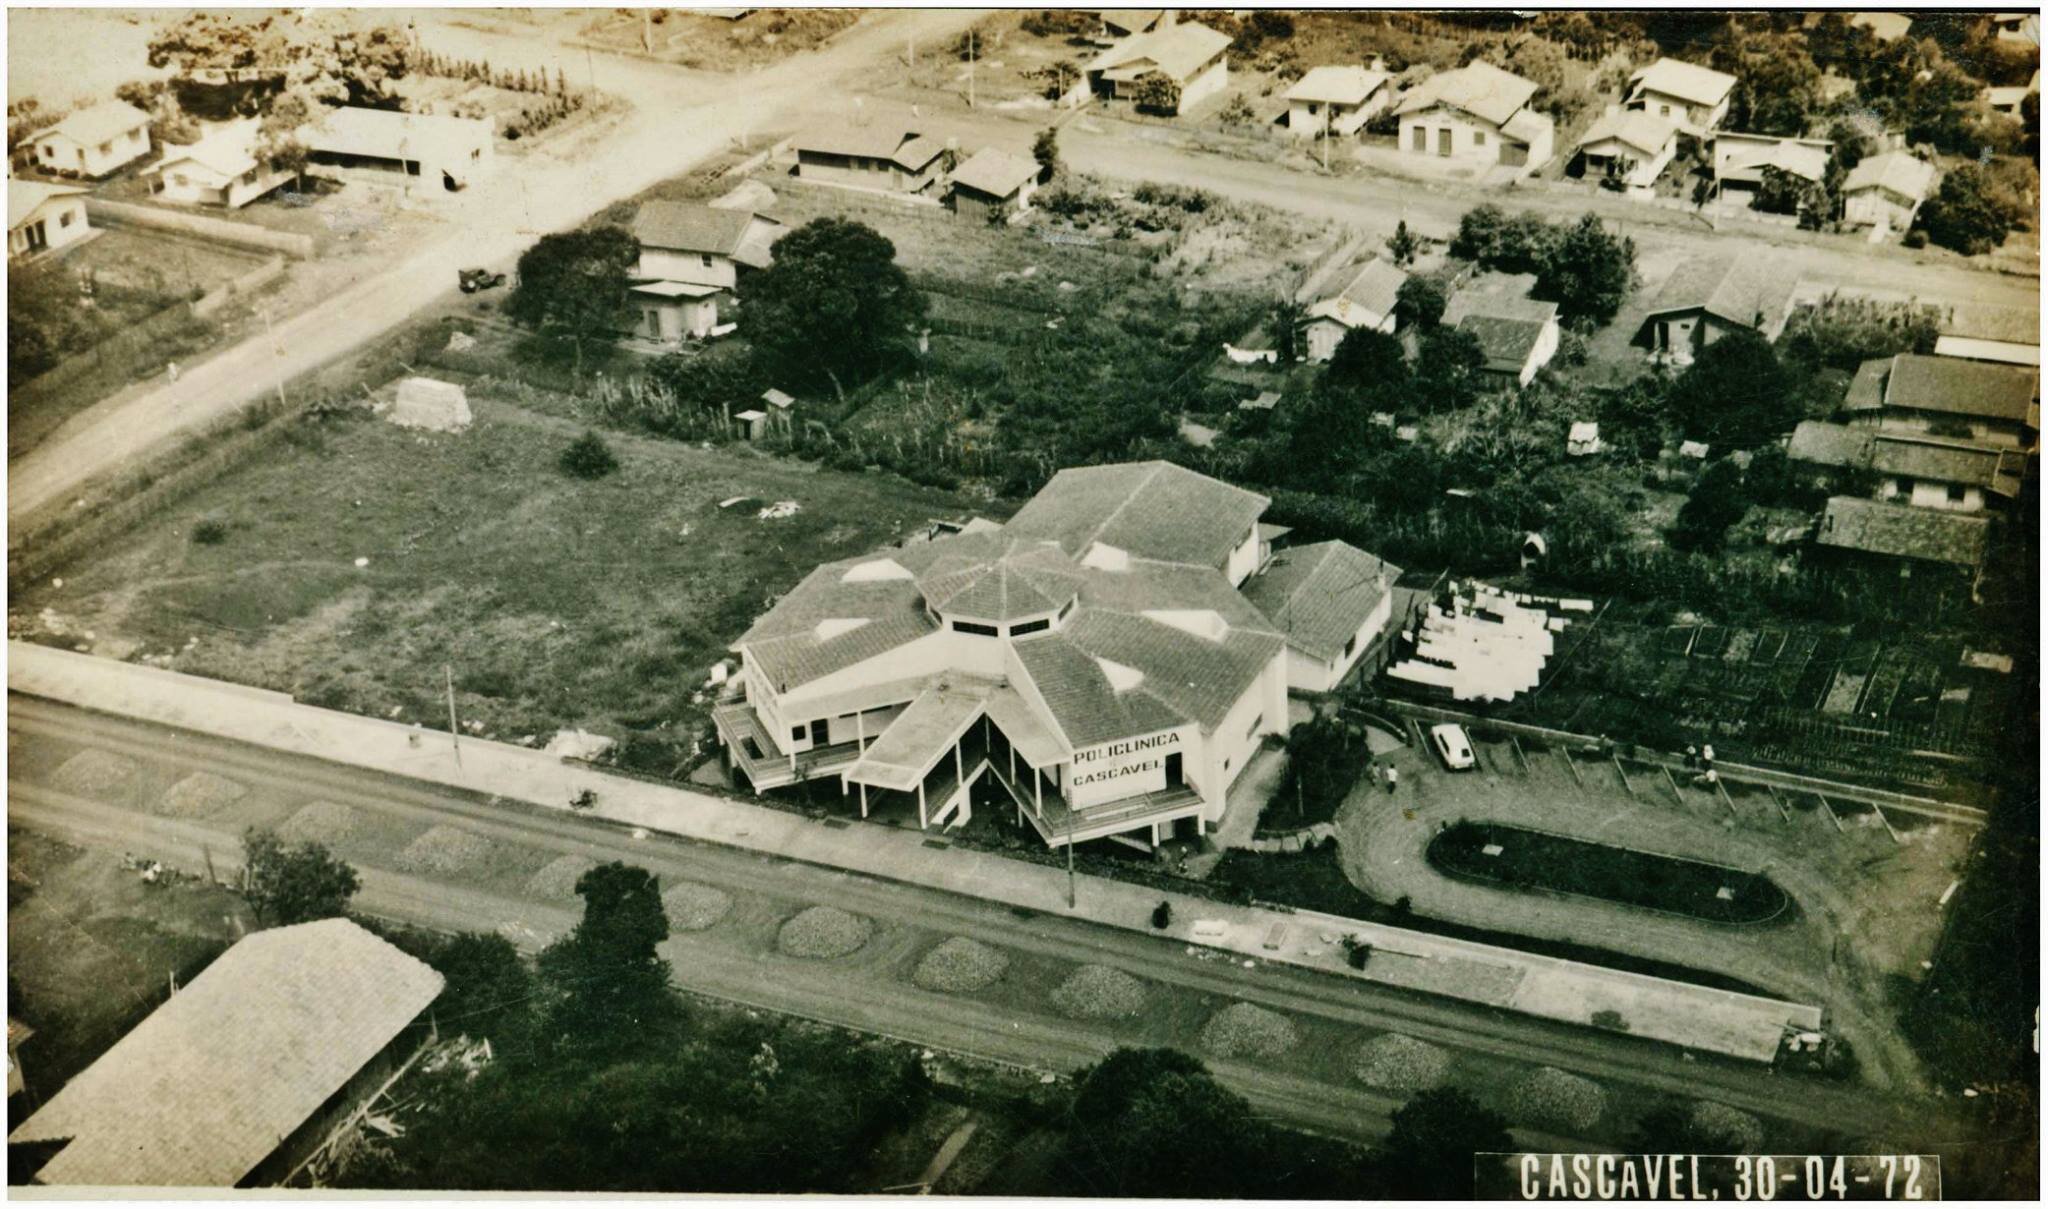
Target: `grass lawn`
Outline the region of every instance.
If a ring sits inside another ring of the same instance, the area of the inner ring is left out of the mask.
[[[1430,843],[1427,854],[1432,865],[1455,877],[1595,898],[1683,915],[1715,923],[1756,924],[1779,918],[1790,904],[1785,894],[1766,877],[1716,865],[1606,845],[1495,823],[1458,823],[1440,832]]]
[[[462,436],[412,434],[357,411],[303,423],[275,455],[211,484],[60,574],[25,589],[13,620],[33,635],[33,616],[45,607],[95,633],[98,651],[292,693],[304,700],[369,715],[431,722],[445,718],[442,665],[453,671],[460,714],[494,736],[542,735],[572,725],[665,744],[641,765],[665,773],[682,760],[706,708],[695,699],[708,668],[766,605],[819,563],[877,548],[931,517],[966,511],[963,500],[882,476],[834,473],[752,452],[609,434],[621,470],[593,483],[563,476],[555,461],[583,425],[503,400],[504,387],[471,390],[475,426]],[[790,499],[802,510],[783,520],[757,520],[761,506]],[[218,521],[226,533],[213,545],[192,538],[200,520]],[[738,496],[758,503],[719,508]]]

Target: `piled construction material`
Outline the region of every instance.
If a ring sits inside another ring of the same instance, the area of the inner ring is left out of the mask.
[[[1451,582],[1445,596],[1428,606],[1419,624],[1401,634],[1413,653],[1390,667],[1388,675],[1409,685],[1437,691],[1459,701],[1507,701],[1537,685],[1565,621],[1545,609],[1532,607],[1522,599],[1482,584]]]
[[[917,986],[929,990],[947,993],[966,993],[983,989],[999,980],[1007,970],[1010,960],[1000,951],[971,938],[953,937],[934,948],[916,967],[912,979]]]
[[[726,892],[704,884],[684,881],[674,885],[663,894],[663,903],[671,928],[680,932],[693,932],[706,930],[720,922],[731,909],[732,899]]]
[[[1443,1083],[1448,1073],[1450,1061],[1445,1051],[1434,1045],[1399,1033],[1387,1033],[1359,1045],[1352,1071],[1361,1082],[1380,1090],[1412,1093],[1436,1087]]]
[[[332,845],[347,839],[354,833],[358,819],[354,809],[342,804],[324,800],[308,803],[290,816],[279,830],[284,839],[294,842],[315,842]]]
[[[184,777],[163,794],[156,806],[155,813],[175,818],[207,818],[231,805],[246,794],[246,786],[204,770]]]
[[[1051,998],[1056,1009],[1070,1017],[1085,1019],[1116,1019],[1134,1017],[1144,1008],[1148,996],[1144,983],[1123,971],[1108,966],[1088,965],[1079,968],[1053,992]]]
[[[401,871],[423,874],[448,874],[471,871],[490,855],[491,842],[481,836],[446,824],[435,826],[419,836],[400,852],[395,862]]]
[[[847,956],[861,948],[867,941],[872,929],[871,923],[863,917],[832,907],[819,906],[810,908],[793,917],[782,926],[777,939],[778,948],[787,956],[811,959],[829,959]]]
[[[1549,1067],[1539,1067],[1514,1086],[1509,1097],[1511,1123],[1555,1132],[1564,1131],[1582,1135],[1596,1125],[1605,1113],[1607,1100],[1605,1090],[1596,1082]]]
[[[595,866],[595,862],[577,855],[564,855],[554,859],[534,874],[526,884],[527,893],[537,897],[567,901],[576,897],[576,885],[583,875]]]
[[[472,419],[464,388],[457,384],[421,377],[410,377],[399,383],[395,399],[387,415],[389,421],[400,426],[443,432],[461,432],[471,425]]]
[[[1279,1013],[1248,1003],[1236,1003],[1214,1015],[1202,1031],[1202,1044],[1209,1052],[1225,1057],[1270,1059],[1283,1055],[1299,1042],[1299,1034],[1292,1022]]]

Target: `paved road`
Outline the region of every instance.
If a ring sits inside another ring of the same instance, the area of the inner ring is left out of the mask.
[[[272,391],[277,381],[317,367],[386,333],[452,289],[458,268],[476,264],[509,266],[538,233],[571,227],[607,205],[685,170],[765,125],[771,115],[894,53],[912,33],[929,42],[976,17],[968,10],[903,9],[873,11],[827,47],[749,76],[726,77],[671,68],[628,57],[574,53],[566,60],[575,78],[588,72],[602,87],[632,101],[633,109],[613,126],[566,139],[568,145],[529,157],[461,196],[444,200],[450,231],[315,307],[277,325],[274,335],[251,339],[187,368],[179,381],[134,388],[71,420],[38,449],[9,466],[8,509],[17,529],[36,510],[65,502],[88,483]],[[513,62],[553,61],[557,48],[475,30],[464,30],[464,51],[506,44]]]
[[[148,764],[208,769],[250,787],[249,800],[275,800],[277,814],[313,798],[399,820],[407,835],[425,824],[449,823],[519,849],[642,863],[671,884],[682,878],[722,887],[737,903],[729,921],[708,932],[673,937],[665,950],[686,989],[1038,1068],[1073,1069],[1121,1042],[1189,1045],[1188,1021],[1155,1021],[1132,1030],[1078,1023],[1010,1005],[923,992],[902,978],[921,952],[943,935],[968,935],[1040,962],[1104,962],[1166,987],[1263,1004],[1319,1029],[1397,1030],[1473,1056],[1552,1065],[1668,1094],[1709,1097],[1830,1136],[1915,1137],[1925,1135],[1926,1106],[1904,1106],[1854,1087],[1777,1076],[1742,1064],[1683,1060],[1669,1048],[1278,966],[1253,970],[1188,958],[1180,947],[1136,933],[659,835],[641,836],[558,812],[476,800],[401,779],[10,695],[10,819],[82,842],[152,852],[181,867],[200,868],[203,849],[222,859],[247,817],[206,821],[162,817],[137,804],[110,805],[61,793],[35,775],[39,745],[83,743]],[[443,928],[498,929],[533,948],[572,923],[570,904],[503,893],[460,878],[424,879],[357,856],[365,876],[366,910]],[[1350,1084],[1340,1058],[1309,1069],[1218,1060],[1214,1068],[1268,1111],[1295,1124],[1343,1136],[1371,1139],[1383,1132],[1396,1101]],[[880,925],[869,950],[836,964],[794,961],[772,951],[773,928],[795,908],[823,901],[866,915]]]

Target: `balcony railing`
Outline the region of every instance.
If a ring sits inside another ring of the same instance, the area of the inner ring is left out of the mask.
[[[1006,789],[1050,846],[1067,842],[1073,837],[1093,838],[1176,819],[1200,810],[1204,798],[1192,787],[1180,785],[1136,795],[1100,805],[1075,809],[1058,791],[1044,790],[1042,809],[1035,790],[1012,781],[1002,767],[991,760],[990,771]]]

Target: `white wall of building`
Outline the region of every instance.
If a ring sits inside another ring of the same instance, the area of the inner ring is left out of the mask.
[[[736,282],[736,266],[729,257],[712,253],[683,252],[642,246],[637,273],[637,277],[732,289]]]
[[[1228,67],[1227,56],[1219,56],[1212,65],[1200,72],[1182,85],[1177,113],[1185,113],[1203,100],[1224,90],[1228,83]]]
[[[90,231],[83,195],[58,196],[46,200],[21,223],[9,230],[8,253],[10,258],[31,253],[57,249],[85,238]]]
[[[103,176],[144,155],[151,149],[149,133],[146,123],[95,146],[82,145],[67,136],[55,133],[46,133],[36,141],[36,158],[41,165],[54,170],[76,172],[93,177]]]
[[[1499,162],[1501,135],[1498,127],[1460,111],[1443,106],[1436,107],[1404,116],[1400,120],[1399,148],[1404,153],[1476,164],[1494,164]],[[1533,148],[1531,159],[1536,160]]]
[[[1260,553],[1256,521],[1250,528],[1243,539],[1228,557],[1224,572],[1234,586],[1240,586],[1259,568]]]

